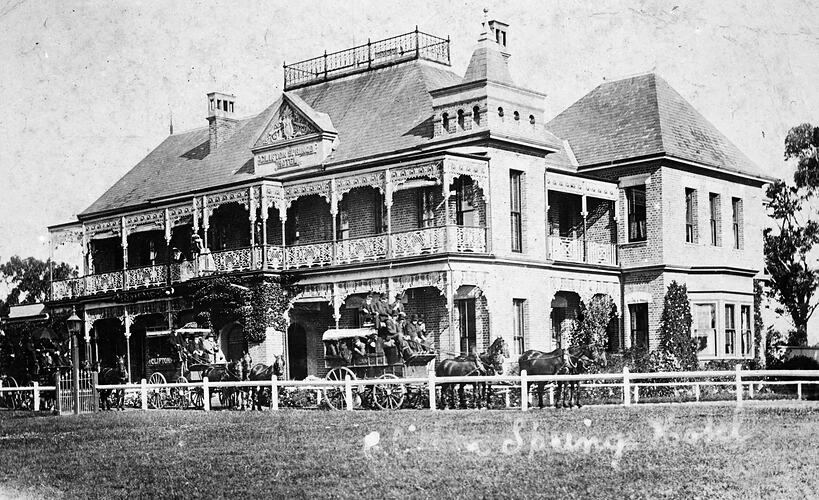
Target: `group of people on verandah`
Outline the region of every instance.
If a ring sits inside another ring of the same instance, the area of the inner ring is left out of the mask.
[[[423,318],[417,314],[413,314],[408,320],[400,294],[397,294],[393,303],[389,303],[386,294],[368,295],[361,309],[365,316],[364,328],[370,327],[375,329],[375,333],[365,338],[358,337],[328,343],[328,355],[342,357],[346,362],[356,365],[368,364],[369,356],[385,357],[388,364],[398,364],[402,358],[407,360],[417,353],[428,352],[434,347],[428,336]]]

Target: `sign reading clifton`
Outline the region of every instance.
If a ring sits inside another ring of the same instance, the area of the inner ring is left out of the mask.
[[[564,342],[582,307],[598,296],[609,296],[618,308],[608,328],[609,350],[655,345],[664,293],[671,280],[687,284],[701,360],[753,357],[753,278],[762,270],[762,185],[770,180],[660,76],[650,73],[601,84],[547,123],[545,95],[513,77],[508,64],[515,38],[506,23],[485,21],[464,75],[450,69],[450,40],[416,31],[284,66],[284,91],[265,109],[244,120],[235,116],[236,95],[219,92],[207,94],[207,127],[170,135],[73,221],[50,228],[53,253],[81,252],[83,276],[52,283],[48,306],[55,314],[76,311],[83,321],[81,358],[108,367],[124,355],[132,379],[148,378],[162,364],[170,377],[184,331],[206,336],[210,330],[228,361],[249,352],[255,361],[270,364],[278,354],[286,357],[287,377],[323,376],[330,366],[321,336],[329,329],[362,328],[368,306],[381,295],[424,327],[440,352],[484,351],[498,336],[507,340],[513,360],[526,349],[550,350]]]

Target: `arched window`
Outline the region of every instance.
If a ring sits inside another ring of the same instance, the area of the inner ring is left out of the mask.
[[[520,116],[518,111],[515,111],[513,115],[515,121],[519,121],[520,120]]]
[[[461,131],[465,129],[465,116],[463,110],[459,109],[457,113],[457,119],[458,127]]]
[[[498,113],[499,117],[503,117],[504,115],[504,111],[502,107],[499,107],[498,109]]]
[[[480,125],[480,110],[479,106],[474,106],[472,112],[473,123],[476,127]]]
[[[529,115],[529,121],[531,125],[535,125],[535,119],[534,115]]]
[[[449,132],[449,117],[448,113],[443,113],[442,118],[442,127],[445,132]]]

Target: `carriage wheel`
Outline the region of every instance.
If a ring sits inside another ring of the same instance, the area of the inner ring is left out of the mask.
[[[197,409],[201,409],[204,408],[204,396],[203,392],[201,388],[195,388],[191,391],[190,398],[190,402],[193,407]]]
[[[3,396],[2,401],[5,408],[13,410],[17,408],[20,404],[20,393],[17,391],[11,391],[7,392],[3,392]],[[3,380],[2,387],[18,388],[18,384],[14,378],[9,376]]]
[[[407,390],[403,384],[391,384],[389,385],[375,385],[373,389],[373,402],[379,409],[386,410],[394,410],[400,408],[404,401]],[[399,379],[395,374],[382,374],[378,379]]]
[[[149,406],[155,409],[162,409],[165,402],[166,396],[164,388],[154,388],[148,397]],[[165,384],[168,382],[161,373],[155,372],[150,377],[148,381],[149,384]]]
[[[329,407],[334,410],[345,409],[345,396],[343,387],[328,387],[323,390],[323,396]],[[324,378],[329,381],[343,381],[348,377],[352,380],[356,379],[355,372],[344,366],[331,369]],[[356,393],[358,389],[354,387],[353,401],[353,407],[356,408],[360,406],[361,399]]]
[[[175,387],[170,389],[171,400],[173,404],[181,409],[187,408],[190,404],[191,397],[189,388],[185,387]],[[176,383],[189,383],[185,376],[180,376],[176,379]]]

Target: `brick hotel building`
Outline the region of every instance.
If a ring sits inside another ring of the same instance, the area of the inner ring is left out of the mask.
[[[267,362],[273,354],[285,354],[290,378],[324,375],[322,335],[329,327],[358,327],[363,299],[372,292],[400,294],[409,314],[422,314],[442,351],[482,350],[497,336],[504,336],[516,354],[526,349],[553,350],[581,305],[599,293],[612,297],[619,313],[610,326],[609,347],[613,350],[655,345],[665,290],[672,280],[688,284],[700,359],[752,358],[753,280],[762,270],[763,184],[770,180],[662,78],[651,73],[601,84],[547,123],[544,94],[511,77],[507,44],[513,39],[506,23],[488,21],[463,76],[450,70],[450,41],[417,31],[284,66],[284,92],[259,113],[242,120],[235,115],[236,96],[215,92],[207,95],[207,127],[170,135],[72,222],[50,228],[54,252],[77,247],[85,260],[80,278],[52,282],[50,309],[75,308],[85,322],[83,356],[110,366],[115,355],[128,353],[134,380],[144,375],[151,332],[177,328],[195,317],[188,286],[221,276],[286,288],[288,308],[264,311],[260,318],[286,317],[287,329],[268,327],[263,342],[248,342],[241,322],[225,325],[218,332],[223,351],[232,359],[248,348],[256,361]],[[194,259],[193,236],[198,235],[211,257]]]

